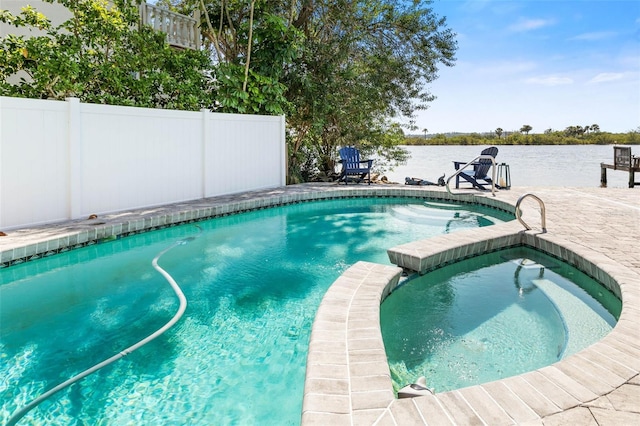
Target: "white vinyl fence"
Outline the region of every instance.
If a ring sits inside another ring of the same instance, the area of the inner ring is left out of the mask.
[[[101,214],[267,188],[284,186],[286,181],[285,117],[212,113],[207,110],[195,112],[138,108],[80,103],[75,97],[64,101],[55,101],[0,97],[0,230],[86,217],[92,214]]]

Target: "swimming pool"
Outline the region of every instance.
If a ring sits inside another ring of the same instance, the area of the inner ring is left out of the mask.
[[[178,240],[191,240],[172,249],[160,259],[160,264],[179,282],[189,301],[186,316],[170,331],[148,345],[52,397],[25,417],[50,424],[66,424],[77,421],[95,424],[204,424],[263,423],[299,424],[309,331],[318,305],[329,285],[351,264],[358,260],[387,263],[386,247],[461,229],[484,226],[513,218],[508,213],[472,206],[463,207],[406,199],[345,199],[300,204],[256,211],[141,234],[91,246],[0,270],[1,336],[0,396],[3,402],[0,417],[5,420],[20,407],[48,389],[139,340],[166,322],[177,308],[177,300],[167,285],[151,266],[152,258]]]
[[[566,263],[529,248],[519,247],[500,251],[457,262],[410,281],[392,293],[381,305],[381,327],[395,392],[424,375],[428,386],[437,393],[497,380],[535,370],[559,361],[602,339],[615,325],[621,310],[621,301],[597,282]]]

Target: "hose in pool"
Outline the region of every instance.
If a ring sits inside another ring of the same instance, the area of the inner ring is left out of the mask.
[[[177,312],[165,325],[145,338],[115,355],[93,366],[51,389],[32,401],[14,414],[8,421],[7,426],[13,426],[32,409],[51,396],[74,383],[102,368],[122,358],[150,342],[161,335],[175,324],[182,316],[186,309],[187,301],[181,289],[172,277],[163,269],[157,263],[159,258],[167,252],[176,246],[186,244],[186,242],[194,239],[196,237],[189,237],[173,244],[162,251],[153,259],[152,265],[169,283],[178,297],[180,304]]]

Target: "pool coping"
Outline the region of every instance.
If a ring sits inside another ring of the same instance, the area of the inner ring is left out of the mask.
[[[367,185],[303,184],[103,215],[97,218],[64,222],[8,231],[8,236],[0,238],[0,266],[7,266],[74,248],[141,232],[243,211],[314,200],[349,197],[421,197],[481,204],[513,211],[517,197],[527,190],[534,190],[547,204],[549,233],[526,231],[515,221],[415,242],[388,249],[391,261],[424,272],[439,265],[505,246],[523,244],[538,248],[570,263],[609,286],[624,302],[619,323],[611,333],[598,343],[554,365],[515,377],[449,392],[411,399],[395,399],[379,327],[379,305],[396,283],[402,270],[398,267],[359,262],[347,270],[329,289],[319,308],[313,326],[309,348],[302,417],[302,424],[428,424],[516,423],[539,424],[556,419],[569,422],[588,417],[640,420],[639,398],[640,340],[636,326],[640,321],[640,260],[632,254],[637,242],[624,219],[631,210],[640,219],[640,202],[633,198],[633,190],[602,189],[526,188],[499,192],[497,196],[473,191],[451,196],[439,188],[396,185]],[[627,209],[626,214],[606,214],[606,222],[617,226],[615,232],[594,237],[594,227],[586,220],[574,217],[576,213],[602,216],[602,198],[609,199],[611,206]],[[636,220],[635,236],[639,235],[640,220]],[[536,223],[535,207],[531,219],[527,222]]]

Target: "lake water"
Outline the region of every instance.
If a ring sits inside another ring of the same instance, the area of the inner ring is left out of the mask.
[[[613,164],[613,145],[552,145],[538,146],[504,145],[498,146],[499,152],[496,158],[497,164],[505,163],[510,166],[512,187],[533,186],[562,187],[600,187],[600,163]],[[435,182],[440,175],[445,174],[447,178],[455,172],[453,161],[469,161],[476,157],[486,146],[405,146],[412,156],[406,164],[384,173],[390,181],[404,183],[406,177],[420,178]],[[608,188],[628,188],[628,173],[623,171],[607,170]],[[640,145],[631,145],[633,155],[640,156]],[[636,174],[636,181],[640,180],[640,174]]]

